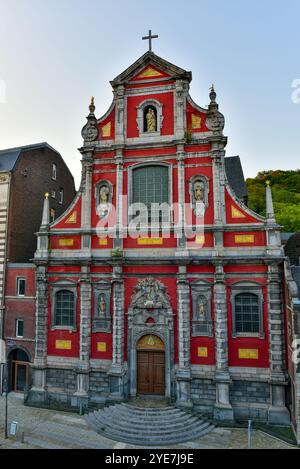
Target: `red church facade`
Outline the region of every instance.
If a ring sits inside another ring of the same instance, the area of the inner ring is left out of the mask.
[[[224,118],[218,109],[215,92],[212,87],[208,109],[195,104],[188,93],[192,74],[170,63],[149,51],[112,82],[114,97],[111,107],[102,118],[96,119],[93,100],[82,135],[84,143],[80,150],[82,157],[82,179],[79,192],[67,211],[53,223],[49,223],[48,202],[46,198],[36,254],[37,279],[36,345],[32,387],[26,401],[33,405],[73,407],[86,406],[91,402],[101,405],[141,395],[161,395],[183,407],[193,407],[220,420],[251,418],[276,423],[288,423],[289,416],[285,403],[286,378],[285,327],[283,312],[283,255],[279,233],[273,214],[271,192],[267,186],[267,218],[260,217],[243,204],[229,185],[225,171],[225,148],[228,140],[223,134]],[[174,207],[166,214],[143,214],[131,207],[139,202],[148,208],[154,203]],[[152,233],[147,228],[148,221],[157,223]],[[139,230],[132,234],[136,214]]]

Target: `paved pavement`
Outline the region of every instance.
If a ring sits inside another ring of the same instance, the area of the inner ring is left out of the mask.
[[[4,439],[4,420],[5,398],[0,396],[0,449],[134,449],[139,447],[113,441],[99,435],[88,428],[84,418],[76,414],[67,413],[41,409],[30,408],[23,405],[23,395],[10,393],[8,400],[8,422],[17,421],[19,425],[19,435],[18,439],[11,437],[7,440]],[[197,440],[163,449],[247,449],[247,430],[241,429],[229,429],[217,428],[209,434]],[[259,431],[253,431],[253,448],[260,449],[296,449],[281,441],[271,437]],[[24,432],[24,443],[20,442],[22,432]]]

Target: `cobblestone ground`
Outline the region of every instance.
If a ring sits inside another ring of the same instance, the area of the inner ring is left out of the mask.
[[[10,394],[8,400],[8,422],[17,421],[19,425],[19,438],[15,439],[11,437],[7,440],[4,439],[4,420],[5,398],[0,396],[0,449],[83,449],[133,449],[137,447],[120,443],[104,438],[88,428],[83,417],[75,414],[25,407],[23,403],[23,395]],[[229,429],[217,428],[209,434],[197,440],[163,449],[247,449],[247,431],[243,429]],[[297,449],[259,431],[253,431],[253,448],[260,449]],[[20,441],[20,435],[23,431],[25,444]]]

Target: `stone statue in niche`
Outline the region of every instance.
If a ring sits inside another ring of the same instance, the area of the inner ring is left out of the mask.
[[[109,190],[107,186],[102,186],[99,193],[100,197],[100,204],[107,204],[109,200]]]
[[[156,118],[154,110],[152,108],[148,108],[147,114],[146,114],[147,132],[149,133],[156,132],[157,128]]]
[[[205,200],[205,190],[204,183],[201,181],[196,181],[194,184],[194,196],[196,203],[199,202],[204,202]]]
[[[99,298],[98,309],[98,316],[99,318],[103,318],[106,317],[107,313],[107,307],[105,299],[105,295],[104,294],[100,294]]]
[[[190,186],[190,193],[193,209],[195,213],[198,218],[202,218],[204,216],[207,205],[208,198],[206,182],[199,177],[198,179],[198,177],[191,181]]]
[[[203,296],[202,295],[198,297],[197,306],[197,312],[196,319],[200,321],[205,321],[207,316],[207,299]]]
[[[109,211],[109,205],[110,191],[107,185],[102,185],[99,190],[99,198],[98,213],[101,219],[108,215]]]

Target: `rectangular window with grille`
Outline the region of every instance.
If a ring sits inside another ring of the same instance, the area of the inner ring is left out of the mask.
[[[148,221],[157,222],[162,222],[162,212],[157,210],[152,204],[158,204],[169,203],[169,170],[166,166],[152,165],[154,166],[149,166],[138,168],[133,171],[133,203],[140,203],[145,205],[148,210]]]
[[[260,319],[259,298],[256,294],[250,293],[242,293],[235,296],[235,323],[236,333],[260,333]]]
[[[55,326],[61,326],[72,327],[74,326],[75,312],[75,300],[74,293],[68,290],[63,290],[56,293],[55,312]]]

